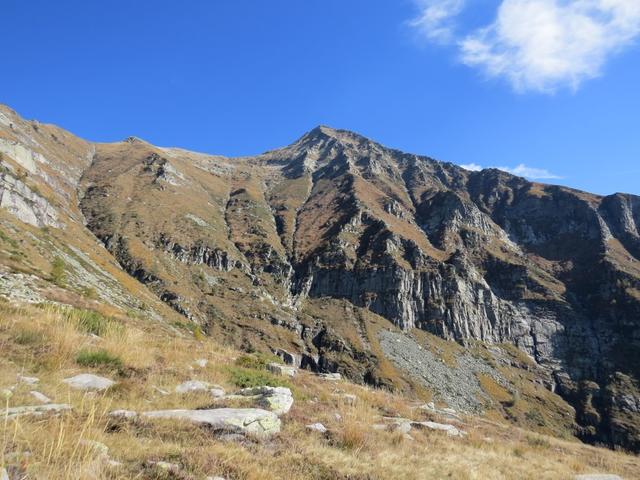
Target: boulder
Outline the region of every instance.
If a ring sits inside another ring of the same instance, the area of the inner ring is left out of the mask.
[[[267,437],[280,432],[281,422],[275,413],[260,409],[243,409],[222,408],[206,410],[167,410],[146,412],[141,414],[142,417],[150,419],[171,419],[188,421],[197,424],[206,425],[217,431],[221,431],[255,435],[261,437]]]
[[[209,390],[210,394],[215,398],[223,398],[225,395],[225,390],[219,386],[215,386]]]
[[[21,416],[28,415],[38,416],[50,412],[58,413],[64,411],[71,410],[71,406],[67,404],[48,404],[44,405],[12,407],[7,409],[3,412],[9,419]]]
[[[270,363],[267,367],[268,371],[276,375],[283,376],[294,377],[297,373],[297,368],[290,366],[283,365],[276,363]]]
[[[257,387],[242,389],[238,394],[245,397],[256,397],[258,405],[271,411],[279,416],[288,413],[294,401],[292,395],[291,390],[285,387],[278,387],[260,386],[262,387]]]
[[[103,391],[113,386],[116,382],[107,378],[85,373],[86,374],[80,374],[63,380],[63,382],[67,384],[72,388],[80,390],[88,390]]]

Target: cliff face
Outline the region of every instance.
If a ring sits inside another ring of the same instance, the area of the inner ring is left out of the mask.
[[[80,144],[70,184],[58,189],[79,197],[80,210],[57,216],[44,202],[20,193],[15,172],[4,172],[15,180],[3,180],[0,195],[8,212],[20,201],[32,206],[34,225],[65,229],[64,224],[84,222],[124,269],[179,314],[199,324],[211,335],[219,335],[249,349],[261,345],[284,353],[308,368],[342,371],[357,380],[383,386],[403,387],[387,371],[384,355],[372,333],[381,317],[412,336],[421,330],[464,344],[513,344],[532,357],[540,383],[559,394],[575,408],[580,437],[640,450],[640,420],[638,388],[640,369],[640,197],[620,194],[602,197],[561,187],[533,183],[497,170],[473,172],[428,158],[394,151],[353,133],[319,126],[288,147],[254,157],[231,159],[157,147],[134,138],[115,144]],[[25,164],[38,158],[13,151]],[[28,221],[26,209],[18,207],[20,220]],[[64,166],[65,155],[52,162]]]

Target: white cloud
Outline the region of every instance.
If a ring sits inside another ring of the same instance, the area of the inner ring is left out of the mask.
[[[470,171],[478,171],[482,170],[482,166],[475,163],[471,163],[469,164],[465,164],[459,165],[463,168]]]
[[[454,34],[454,26],[452,20],[461,13],[465,5],[466,0],[415,0],[421,10],[419,16],[412,20],[411,25],[416,28],[429,39],[444,42],[452,41]]]
[[[600,75],[608,58],[631,44],[640,34],[640,0],[502,0],[497,10],[495,19],[490,25],[455,37],[450,29],[449,41],[459,47],[462,62],[469,66],[478,67],[490,77],[505,77],[517,91],[531,90],[545,92],[552,92],[561,87],[577,88],[583,81]],[[434,32],[447,27],[462,10],[462,2],[455,2],[458,8],[447,10],[452,14],[441,16],[432,13]],[[450,2],[426,1],[421,3],[424,15],[441,4]]]
[[[554,174],[545,169],[526,166],[525,164],[520,164],[515,167],[488,167],[491,168],[496,168],[511,174],[524,177],[531,179],[560,179],[561,177]],[[478,171],[483,170],[482,166],[475,163],[466,164],[460,165],[464,169],[472,171]]]
[[[524,164],[520,164],[513,168],[507,167],[495,167],[501,170],[510,173],[514,175],[525,177],[533,179],[560,179],[561,177],[554,174],[545,169],[529,167]]]

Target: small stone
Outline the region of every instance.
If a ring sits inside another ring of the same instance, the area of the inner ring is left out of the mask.
[[[163,471],[177,472],[180,470],[180,466],[176,464],[162,461],[153,462],[155,461],[150,461],[146,464],[150,466],[151,466]]]
[[[40,382],[39,378],[25,376],[18,374],[17,379],[20,383],[24,383],[30,385],[34,385]]]
[[[357,396],[352,394],[344,394],[343,393],[342,398],[347,405],[351,405],[352,406],[356,404],[357,400]]]
[[[448,436],[462,436],[466,433],[462,431],[456,427],[452,425],[433,422],[412,422],[412,426],[421,427],[427,428],[433,430],[445,431]]]
[[[90,440],[85,439],[80,441],[80,444],[90,449],[96,453],[103,456],[108,456],[109,450],[108,446],[101,442]]]
[[[622,480],[621,476],[610,474],[585,474],[581,475],[576,475],[574,480]]]
[[[121,462],[111,459],[110,458],[107,462],[107,466],[111,467],[112,468],[119,468],[123,466],[124,464]]]
[[[0,471],[0,480],[10,480],[9,477],[7,470],[4,468],[3,467]]]
[[[169,394],[169,392],[156,386],[153,386],[153,389],[157,392],[164,396],[170,395]]]
[[[325,433],[327,432],[327,428],[321,423],[313,423],[315,424],[306,425],[306,429],[311,431],[315,431],[321,433]]]
[[[103,391],[113,386],[116,382],[104,377],[102,377],[92,374],[85,374],[76,375],[76,376],[64,379],[63,382],[67,384],[72,388],[80,390],[90,390]]]
[[[122,410],[117,410],[113,411],[108,414],[109,417],[113,418],[132,419],[137,417],[137,412],[129,410],[125,410],[121,409]]]
[[[196,380],[190,380],[192,381],[187,381],[175,387],[175,391],[182,394],[187,393],[202,391],[207,391],[211,386],[209,383]]]
[[[419,407],[418,408],[422,410],[433,411],[437,410],[436,409],[434,402],[429,402]]]
[[[322,373],[318,374],[318,377],[328,381],[338,381],[342,379],[342,377],[340,373]]]
[[[342,416],[338,413],[334,413],[334,416],[335,420],[339,422],[342,421]]]
[[[208,360],[206,359],[199,359],[194,362],[196,366],[201,367],[199,368],[204,368],[207,366],[208,362]]]
[[[37,391],[31,391],[30,394],[38,401],[44,404],[50,403],[53,401],[45,395]]]

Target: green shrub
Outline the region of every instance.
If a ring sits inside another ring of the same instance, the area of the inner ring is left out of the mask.
[[[264,370],[260,370],[238,367],[229,367],[229,371],[230,381],[238,387],[243,388],[247,388],[261,386],[268,386],[277,387],[279,386],[290,387],[290,384],[285,380],[283,378],[277,377]]]
[[[276,355],[265,354],[261,352],[256,352],[252,354],[245,354],[240,356],[236,359],[235,364],[239,367],[247,368],[249,369],[266,370],[269,363],[281,363],[281,360]]]
[[[24,345],[37,345],[45,343],[45,336],[42,332],[31,330],[20,330],[13,335],[13,339],[17,344]]]
[[[81,294],[86,298],[92,300],[97,300],[98,298],[97,292],[96,292],[95,288],[91,287],[85,287],[81,289]]]
[[[117,324],[114,319],[105,316],[95,311],[71,308],[65,312],[65,316],[69,319],[76,322],[79,330],[84,332],[100,336],[104,336],[110,329],[115,328]]]
[[[66,271],[66,265],[64,261],[60,257],[56,257],[53,261],[51,265],[51,273],[50,280],[55,284],[61,287],[65,286],[67,278]]]
[[[105,350],[81,350],[77,355],[75,360],[78,365],[86,367],[104,367],[116,369],[120,369],[122,366],[122,360],[117,356],[112,354]]]

